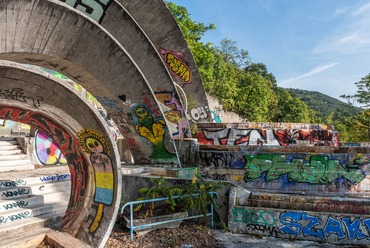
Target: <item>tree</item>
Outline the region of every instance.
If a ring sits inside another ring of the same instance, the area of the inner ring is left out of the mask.
[[[262,63],[252,63],[248,51],[237,47],[237,42],[227,39],[223,39],[219,46],[215,46],[211,43],[205,43],[200,41],[203,36],[207,31],[216,29],[213,24],[206,25],[202,23],[198,23],[192,20],[186,8],[170,2],[165,2],[174,16],[188,43],[196,62],[204,84],[205,90],[222,102],[225,109],[235,112],[246,118],[250,121],[278,121],[301,122],[311,122],[315,120],[313,111],[308,109],[306,105],[298,99],[291,96],[289,92],[277,87],[276,77],[273,74],[268,72],[266,65]]]
[[[190,15],[185,7],[181,6],[179,6],[171,2],[167,1],[165,1],[167,5],[179,26],[183,33],[188,43],[199,42],[202,37],[208,30],[215,30],[215,28],[214,24],[205,25],[204,23],[198,23],[194,21],[190,18]]]
[[[352,107],[351,110],[353,111],[339,111],[339,119],[344,128],[343,128],[346,133],[346,142],[370,142],[370,109],[366,109],[360,112],[353,106],[356,102],[365,106],[366,107],[370,107],[370,73],[359,81],[355,83],[357,88],[357,92],[353,95],[341,95],[342,98],[346,99],[348,104]]]
[[[275,92],[277,95],[278,100],[276,113],[271,121],[278,122],[291,122],[310,123],[314,123],[319,121],[315,116],[315,112],[307,107],[307,105],[296,97],[292,96],[292,94],[285,89],[280,87],[276,87]]]
[[[245,72],[255,73],[262,76],[266,79],[270,81],[273,85],[273,87],[277,87],[277,81],[275,77],[272,73],[269,73],[265,64],[261,63],[252,63],[245,67]]]

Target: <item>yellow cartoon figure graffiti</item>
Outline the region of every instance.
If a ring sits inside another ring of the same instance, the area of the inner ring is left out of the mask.
[[[146,106],[142,105],[136,106],[133,110],[134,115],[138,118],[135,121],[135,129],[138,134],[142,137],[148,139],[152,143],[153,147],[153,152],[149,159],[153,160],[159,160],[172,159],[174,155],[169,153],[166,149],[164,144],[165,136],[167,129],[165,121],[161,119],[154,120],[154,118],[151,114]]]
[[[90,232],[94,232],[98,227],[103,213],[104,205],[111,205],[113,201],[114,193],[114,178],[113,167],[111,159],[108,155],[107,150],[109,153],[109,148],[106,142],[102,136],[95,132],[91,130],[86,130],[79,133],[80,142],[87,153],[89,153],[91,162],[94,169],[95,183],[95,190],[94,201],[99,204],[96,215],[90,227]]]

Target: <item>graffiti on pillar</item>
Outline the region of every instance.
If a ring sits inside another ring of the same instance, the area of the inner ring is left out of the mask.
[[[67,164],[67,161],[61,151],[53,141],[53,140],[48,137],[43,133],[39,131],[36,131],[35,136],[34,146],[34,150],[36,157],[42,165],[50,165]]]
[[[167,129],[165,121],[161,118],[154,119],[153,115],[152,115],[147,106],[143,105],[139,105],[135,107],[134,106],[133,111],[135,127],[136,132],[142,137],[150,141],[153,147],[153,151],[149,158],[151,160],[160,160],[172,159],[176,156],[170,153],[166,148],[165,143],[165,136]]]
[[[65,3],[74,8],[78,10],[89,17],[93,19],[97,22],[100,23],[102,22],[105,15],[106,10],[107,10],[113,0],[58,0]]]
[[[164,61],[168,68],[170,69],[171,73],[181,80],[184,84],[190,84],[192,81],[192,72],[189,68],[182,60],[183,57],[184,59],[184,54],[181,52],[176,53],[164,49],[160,49],[160,53],[164,56]]]
[[[157,99],[160,103],[164,105],[162,108],[163,111],[166,119],[167,120],[174,125],[174,128],[170,127],[173,137],[182,137],[184,133],[185,134],[187,133],[188,129],[187,130],[188,125],[183,108],[181,106],[173,97],[173,94],[170,92],[156,92],[155,95]]]
[[[109,147],[107,143],[103,137],[98,133],[92,130],[84,130],[78,134],[80,141],[85,151],[90,154],[90,158],[92,165],[94,169],[95,183],[95,191],[94,200],[98,205],[96,214],[92,223],[90,227],[90,232],[95,232],[98,227],[99,227],[103,212],[104,206],[105,205],[111,206],[113,201],[114,195],[114,180],[113,165],[110,156],[108,155],[110,152]]]
[[[360,158],[348,163],[344,162],[324,156],[313,156],[302,158],[296,156],[272,154],[264,154],[257,156],[248,155],[244,156],[245,162],[244,168],[248,169],[245,178],[246,182],[264,176],[267,183],[280,178],[280,177],[287,174],[288,182],[294,182],[316,184],[329,184],[340,178],[345,179],[351,183],[357,185],[365,178],[365,175],[361,168],[363,164],[367,163],[367,160]]]
[[[68,166],[70,167],[71,175],[71,190],[70,201],[65,215],[62,222],[62,229],[68,231],[74,222],[79,216],[84,207],[85,197],[88,193],[87,191],[89,174],[88,167],[88,161],[83,153],[77,138],[68,131],[61,125],[45,115],[18,107],[12,107],[0,105],[0,119],[10,120],[27,124],[37,129],[48,136],[53,138],[53,142],[58,146],[68,161]]]
[[[285,129],[246,129],[228,128],[222,129],[218,128],[216,129],[199,129],[197,135],[200,144],[221,145],[257,145],[280,146],[288,146],[297,144],[300,141],[306,141],[316,146],[338,146],[338,134],[336,131],[326,130],[307,130]],[[198,115],[194,116],[198,118]]]

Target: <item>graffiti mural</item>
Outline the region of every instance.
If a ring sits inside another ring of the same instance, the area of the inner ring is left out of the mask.
[[[359,240],[369,238],[370,224],[370,218],[365,219],[345,217],[340,218],[336,217],[315,216],[305,212],[298,212],[292,211],[290,212],[286,212],[281,214],[280,221],[283,225],[279,229],[283,235],[284,233],[291,234],[309,236],[321,238],[322,240],[326,240],[330,235],[334,235],[339,239],[355,239]],[[360,226],[365,227],[366,225],[366,231],[364,227],[360,229]]]
[[[331,242],[339,244],[341,243],[346,244],[365,245],[367,244],[370,236],[370,220],[369,216],[363,215],[345,215],[339,214],[333,215],[325,213],[317,213],[305,211],[289,211],[278,209],[270,210],[261,208],[239,207],[235,206],[232,210],[229,221],[232,223],[229,226],[231,232],[238,230],[239,233],[256,234],[268,236],[274,235],[275,237],[284,238],[310,240]]]
[[[162,108],[163,111],[166,119],[167,120],[174,125],[174,128],[170,128],[173,137],[181,137],[188,132],[188,124],[186,119],[184,110],[183,109],[179,103],[173,98],[173,94],[169,92],[156,92],[155,95],[158,101],[164,105]]]
[[[280,178],[282,175],[287,175],[289,182],[294,182],[316,184],[329,184],[340,178],[344,178],[353,184],[358,184],[366,177],[360,166],[368,162],[362,159],[358,159],[350,163],[341,163],[341,160],[331,159],[326,156],[313,156],[302,158],[292,155],[263,154],[258,156],[254,156],[248,155],[244,156],[246,162],[244,168],[248,170],[244,180],[249,181],[264,176],[267,183]]]
[[[164,60],[166,65],[170,69],[171,73],[181,80],[184,84],[188,84],[192,82],[192,72],[188,67],[182,60],[183,57],[184,59],[184,54],[181,52],[175,53],[171,51],[168,51],[164,49],[160,49],[160,53],[164,56]]]
[[[37,129],[49,137],[53,137],[53,141],[60,149],[68,161],[71,173],[71,180],[72,184],[70,200],[65,216],[62,222],[62,229],[66,230],[70,229],[73,223],[79,216],[83,208],[87,192],[89,171],[88,170],[88,162],[83,153],[77,138],[70,133],[62,126],[48,117],[42,114],[21,108],[5,106],[0,105],[0,119],[10,120],[27,124]]]
[[[135,129],[138,134],[143,138],[147,139],[152,143],[153,147],[153,152],[149,158],[152,160],[160,160],[173,159],[177,155],[170,154],[167,150],[164,143],[165,135],[167,129],[165,121],[161,118],[154,119],[153,115],[151,113],[148,108],[144,105],[139,105],[133,108],[133,114],[135,118]]]
[[[67,164],[67,161],[61,151],[53,141],[43,133],[39,131],[36,131],[35,135],[34,148],[35,154],[40,163],[44,165],[50,165]]]
[[[250,145],[285,146],[295,145],[300,141],[306,141],[317,146],[338,146],[338,132],[329,130],[307,130],[285,129],[239,129],[227,128],[225,129],[198,129],[197,137],[200,144],[208,145]]]
[[[107,143],[103,137],[99,134],[92,130],[84,130],[78,134],[80,141],[85,151],[90,154],[90,158],[92,165],[94,169],[95,181],[95,193],[94,200],[98,205],[98,209],[94,219],[90,227],[90,232],[95,232],[99,226],[101,218],[103,213],[104,205],[111,206],[113,201],[114,195],[114,172],[112,162],[110,156],[108,155],[110,152],[109,147]]]
[[[58,0],[62,2],[63,2],[76,9],[80,11],[91,18],[100,23],[102,22],[105,15],[105,13],[108,8],[113,0],[103,0],[99,1],[95,0]]]

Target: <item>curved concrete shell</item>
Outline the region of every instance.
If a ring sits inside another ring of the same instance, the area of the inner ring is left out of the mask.
[[[27,124],[43,132],[57,144],[68,162],[71,173],[71,195],[67,211],[62,223],[61,230],[65,231],[86,243],[96,247],[104,245],[114,224],[114,219],[118,211],[121,193],[121,175],[120,160],[116,145],[104,120],[97,110],[93,108],[87,99],[74,90],[73,86],[48,74],[28,66],[6,61],[0,61],[0,118]]]
[[[144,32],[126,10],[118,3],[114,1],[110,1],[106,6],[108,6],[104,12],[104,16],[95,17],[88,13],[86,8],[79,8],[79,5],[74,2],[66,1],[65,3],[78,10],[85,15],[89,17],[93,17],[103,27],[126,49],[135,63],[139,67],[155,94],[165,115],[175,115],[177,119],[181,119],[179,127],[178,121],[169,121],[169,126],[171,130],[173,137],[180,137],[187,132],[188,126],[184,109],[182,107],[182,103],[178,95],[177,91],[170,75],[158,52]],[[130,105],[131,99],[122,99],[125,104]]]
[[[169,70],[172,74],[174,81],[182,87],[186,94],[188,102],[188,110],[192,119],[197,122],[212,122],[211,114],[203,85],[198,68],[186,40],[174,18],[163,0],[116,0],[125,7],[141,27],[160,53]],[[185,67],[191,72],[189,78],[185,77],[177,67],[176,65]]]
[[[168,123],[165,119],[162,111],[147,80],[130,55],[122,45],[98,23],[80,12],[81,6],[70,7],[60,1],[52,0],[21,0],[19,1],[1,1],[0,6],[0,59],[10,60],[21,63],[33,64],[55,70],[69,77],[80,84],[85,88],[101,102],[126,138],[131,149],[136,163],[178,165],[178,159]],[[107,14],[104,8],[100,20]],[[157,84],[159,91],[161,84]]]

